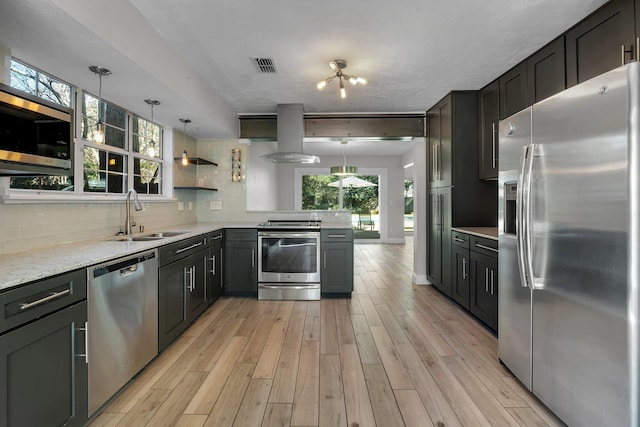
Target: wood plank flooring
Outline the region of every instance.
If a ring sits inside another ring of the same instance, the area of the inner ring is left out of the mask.
[[[148,366],[90,423],[90,427],[111,426],[178,426],[182,427],[223,426],[347,426],[352,427],[381,426],[563,426],[561,422],[524,388],[497,360],[497,339],[472,317],[430,286],[412,286],[411,281],[413,247],[410,237],[405,245],[368,244],[355,246],[355,289],[351,299],[325,299],[321,301],[260,301],[244,298],[222,298],[209,308],[186,332]]]

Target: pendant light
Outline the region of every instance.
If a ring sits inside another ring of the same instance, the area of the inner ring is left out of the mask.
[[[317,88],[321,90],[337,77],[339,80],[339,86],[340,94],[341,98],[346,98],[346,91],[344,83],[345,80],[354,85],[360,84],[362,85],[366,85],[368,81],[364,78],[353,75],[344,74],[342,70],[347,67],[347,61],[342,59],[336,59],[330,62],[330,67],[335,73],[335,75],[329,77],[317,83]]]
[[[182,151],[181,159],[181,163],[184,167],[185,166],[189,164],[189,160],[188,155],[186,149]],[[185,136],[187,136],[187,132],[186,127],[187,129],[187,124],[191,123],[191,120],[187,118],[180,118],[179,121],[181,121],[184,125],[184,132]]]
[[[341,141],[342,147],[342,151],[344,162],[342,166],[332,166],[330,169],[330,174],[338,176],[354,176],[358,174],[358,168],[355,166],[347,166],[345,150],[345,147],[348,142],[349,141],[345,139]]]
[[[110,70],[105,68],[93,65],[89,67],[90,70],[99,76],[99,84],[98,107],[98,121],[96,125],[96,132],[94,137],[95,143],[101,144],[105,142],[105,125],[102,118],[102,99],[101,95],[102,85],[102,77],[107,76],[111,74]]]
[[[145,99],[144,101],[150,106],[151,110],[151,122],[154,123],[153,115],[154,107],[155,106],[160,105],[160,101],[153,99]],[[156,157],[156,141],[154,141],[152,137],[149,142],[150,146],[147,154],[152,157]]]

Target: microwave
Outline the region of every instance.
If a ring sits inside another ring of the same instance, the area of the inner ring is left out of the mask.
[[[2,84],[0,84],[0,176],[31,175],[69,175],[73,173],[73,110],[42,99]]]

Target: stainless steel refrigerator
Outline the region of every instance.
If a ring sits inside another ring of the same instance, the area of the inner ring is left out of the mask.
[[[499,147],[500,170],[499,175],[499,356],[503,363],[546,405],[570,426],[638,426],[638,289],[640,272],[640,64],[632,63],[568,89],[500,122]]]

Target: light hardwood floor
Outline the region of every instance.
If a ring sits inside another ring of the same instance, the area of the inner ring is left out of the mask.
[[[355,245],[355,289],[351,299],[327,299],[312,302],[290,301],[260,301],[244,298],[222,298],[209,308],[187,331],[154,361],[94,419],[90,426],[178,426],[182,427],[223,426],[382,426],[559,426],[563,424],[520,385],[518,381],[498,362],[496,338],[469,315],[430,286],[411,286],[413,256],[412,239],[404,245]]]

